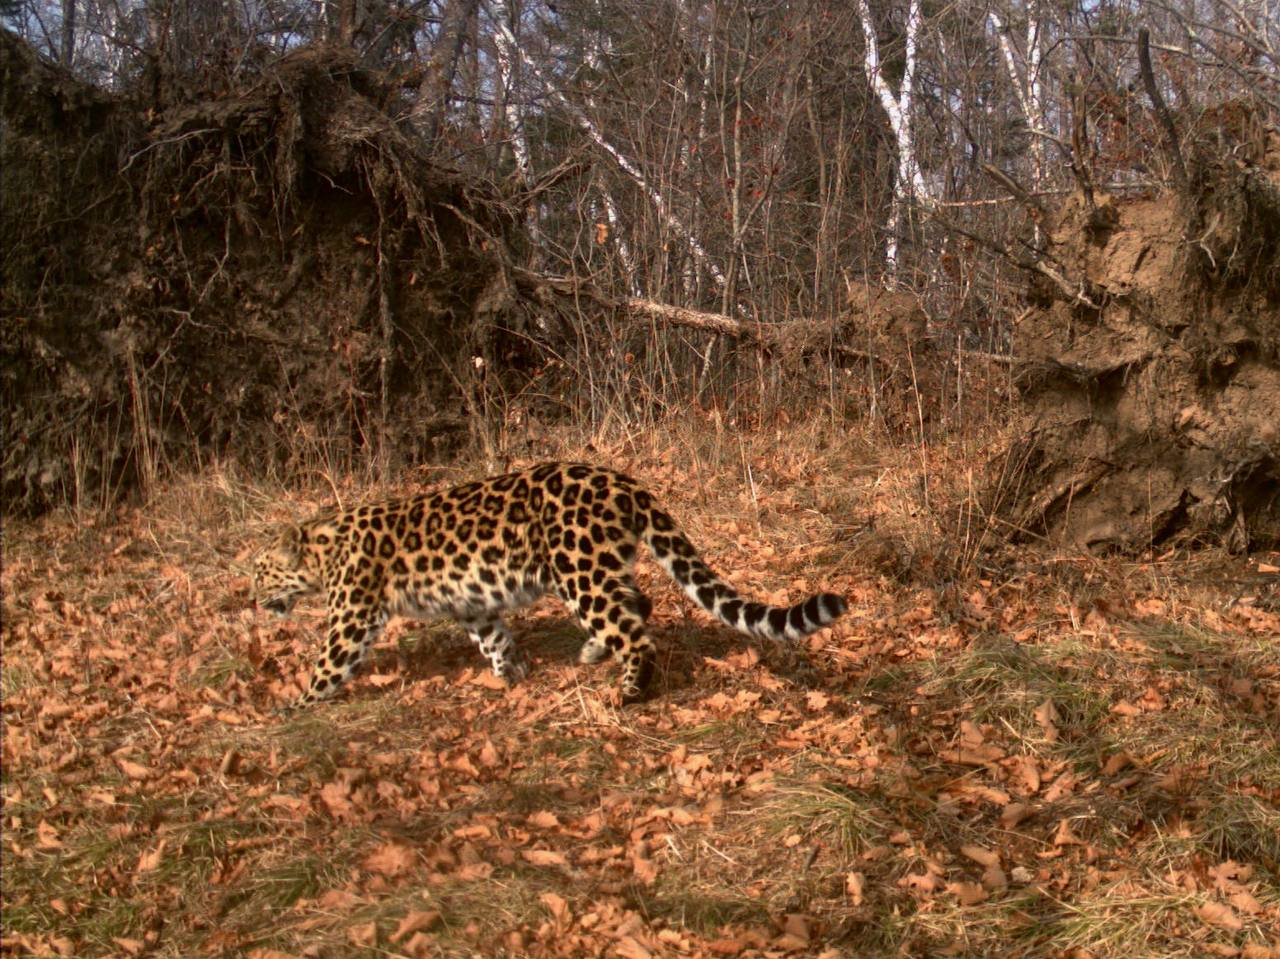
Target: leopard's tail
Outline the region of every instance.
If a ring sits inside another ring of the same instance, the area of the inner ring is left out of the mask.
[[[790,607],[775,607],[742,599],[736,590],[708,567],[698,556],[696,550],[668,515],[655,507],[651,507],[641,534],[661,567],[682,589],[688,597],[728,626],[750,636],[777,641],[801,639],[831,624],[848,610],[844,597],[831,593],[818,593]]]

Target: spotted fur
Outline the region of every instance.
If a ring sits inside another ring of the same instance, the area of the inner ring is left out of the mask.
[[[500,617],[504,611],[524,606],[549,590],[559,595],[589,634],[578,659],[589,664],[614,656],[621,661],[623,701],[643,699],[654,670],[654,646],[643,630],[652,605],[635,586],[632,573],[640,540],[688,597],[726,624],[748,635],[775,640],[797,640],[835,621],[847,608],[842,597],[824,592],[786,609],[744,600],[705,564],[673,521],[633,479],[611,470],[582,464],[549,463],[434,493],[331,513],[286,528],[255,561],[254,594],[258,604],[283,616],[302,595],[323,592],[328,605],[328,639],[299,706],[330,698],[355,671],[391,614],[423,618],[446,615],[457,619],[500,677],[516,682],[527,669]]]

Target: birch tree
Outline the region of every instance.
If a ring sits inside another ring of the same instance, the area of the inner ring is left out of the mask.
[[[623,226],[616,202],[605,177],[601,175],[595,178],[600,197],[600,208],[597,214],[597,223],[601,213],[604,217],[606,240],[612,242],[619,258],[630,295],[637,297],[641,295],[639,276],[629,242],[623,230]],[[594,83],[594,77],[600,74],[603,61],[609,46],[609,39],[603,28],[598,25],[589,34],[584,64]],[[588,92],[584,97],[587,109],[594,115],[597,111],[594,93]],[[596,14],[599,19],[603,11],[601,0],[596,0]]]
[[[900,237],[912,203],[927,198],[928,193],[917,159],[911,124],[917,65],[918,45],[922,22],[920,0],[909,0],[904,27],[904,69],[898,92],[894,93],[883,73],[881,49],[875,24],[866,0],[857,0],[856,7],[864,42],[863,71],[887,119],[896,146],[894,186],[887,232],[885,255],[887,281],[891,286],[898,278]]]
[[[993,8],[987,14],[989,24],[996,37],[1011,86],[1030,133],[1030,152],[1033,188],[1038,188],[1044,179],[1044,139],[1047,134],[1045,127],[1043,61],[1046,26],[1038,0],[1028,0],[1026,14],[1025,54],[1015,46],[1009,21]]]
[[[693,168],[693,149],[707,138],[712,72],[712,34],[702,23],[702,3],[698,0],[682,0],[680,11],[685,39],[696,56],[699,70],[687,72],[680,86],[680,95],[688,114],[696,115],[697,119],[692,138],[682,137],[678,153],[679,170],[688,178]],[[687,302],[700,302],[704,275],[699,263],[691,258],[690,267],[684,274],[684,292]],[[704,200],[702,191],[690,183],[688,221],[692,232],[697,236],[704,218]]]
[[[489,12],[494,24],[494,39],[499,92],[510,146],[517,171],[526,188],[532,188],[534,181],[531,153],[527,136],[523,106],[516,92],[516,78],[523,59],[513,28],[512,10],[507,0],[489,0]],[[536,206],[531,206],[526,212],[526,222],[534,248],[538,247],[541,241]]]

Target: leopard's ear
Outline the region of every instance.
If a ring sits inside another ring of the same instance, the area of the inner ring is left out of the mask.
[[[295,563],[301,555],[302,539],[302,532],[301,527],[295,524],[287,524],[279,531],[273,548],[289,557]]]

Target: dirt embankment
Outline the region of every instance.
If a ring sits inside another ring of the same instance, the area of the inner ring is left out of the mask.
[[[1236,550],[1280,543],[1280,134],[1256,130],[1231,152],[1220,151],[1197,164],[1198,172],[1182,193],[1142,198],[1077,195],[1064,204],[1048,226],[1048,251],[1065,284],[1038,278],[1014,337],[1023,397],[1033,416],[1032,428],[1000,483],[1005,515],[1022,531],[1049,534],[1080,545],[1136,550],[1190,541],[1223,543]]]
[[[108,501],[171,467],[223,454],[262,465],[308,459],[309,464],[420,458],[465,431],[474,359],[519,349],[520,318],[506,292],[504,251],[519,219],[494,188],[441,165],[395,121],[398,88],[391,78],[361,68],[348,50],[303,48],[234,89],[219,88],[166,103],[112,96],[76,81],[1,30],[4,139],[0,151],[5,200],[0,367],[5,443],[0,469],[5,509],[39,510],[52,503]]]

